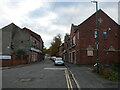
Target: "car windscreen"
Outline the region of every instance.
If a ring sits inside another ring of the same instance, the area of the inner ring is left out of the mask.
[[[62,61],[62,59],[56,59],[56,61]]]

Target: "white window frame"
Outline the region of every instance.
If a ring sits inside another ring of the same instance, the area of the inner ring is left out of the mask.
[[[76,43],[76,39],[74,35],[73,40],[73,45],[77,44]]]

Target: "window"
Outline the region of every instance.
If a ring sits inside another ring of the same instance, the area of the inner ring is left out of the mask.
[[[70,41],[70,48],[72,45],[72,38]]]
[[[97,31],[95,31],[94,33],[94,37],[96,40],[97,36]]]
[[[37,44],[37,41],[34,41],[35,44]]]
[[[103,38],[106,39],[107,39],[107,32],[105,31],[103,31]]]
[[[106,35],[108,33],[104,31],[103,34]]]
[[[73,43],[71,44],[75,45],[75,35],[73,38]]]
[[[75,52],[73,52],[72,55],[72,61],[76,60],[75,59]]]

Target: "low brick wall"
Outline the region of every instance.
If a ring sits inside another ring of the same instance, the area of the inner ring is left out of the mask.
[[[2,63],[2,66],[10,66],[23,64],[27,63],[27,60],[0,60],[0,63]]]

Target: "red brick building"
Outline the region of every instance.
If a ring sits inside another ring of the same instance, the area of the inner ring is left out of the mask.
[[[64,43],[60,45],[59,50],[59,56],[63,58],[64,47]]]
[[[63,53],[64,61],[66,61],[70,62],[69,57],[69,53],[70,41],[70,35],[68,34],[67,33],[64,39],[64,52]]]
[[[82,23],[78,25],[76,25],[72,24],[71,28],[70,37],[70,41],[68,43],[71,45],[67,48],[69,48],[69,50],[67,50],[68,56],[69,54],[69,59],[66,61],[76,64],[95,64],[96,62],[96,46],[95,42],[96,36],[95,37],[96,23],[96,15],[95,13],[87,19]],[[98,12],[98,21],[99,39],[99,55],[100,63],[104,64],[119,63],[120,61],[120,42],[120,30],[119,28],[120,26],[105,13],[100,9]]]
[[[65,39],[64,37],[64,42],[59,48],[59,56],[63,58],[64,61],[69,61],[69,53],[70,41],[70,35],[66,34]]]
[[[69,52],[68,50],[69,54],[69,59],[70,63],[72,63],[76,64],[78,59],[77,55],[78,57],[77,53],[78,55],[78,50],[77,50],[79,47],[78,48],[79,44],[78,40],[79,38],[79,32],[77,32],[78,30],[78,26],[73,24],[72,23],[70,36],[69,45]]]
[[[34,62],[43,60],[44,57],[43,52],[44,43],[41,37],[41,36],[36,33],[25,27],[24,29],[23,27],[23,30],[30,34],[29,45],[29,49],[28,53],[29,57],[29,62]]]

